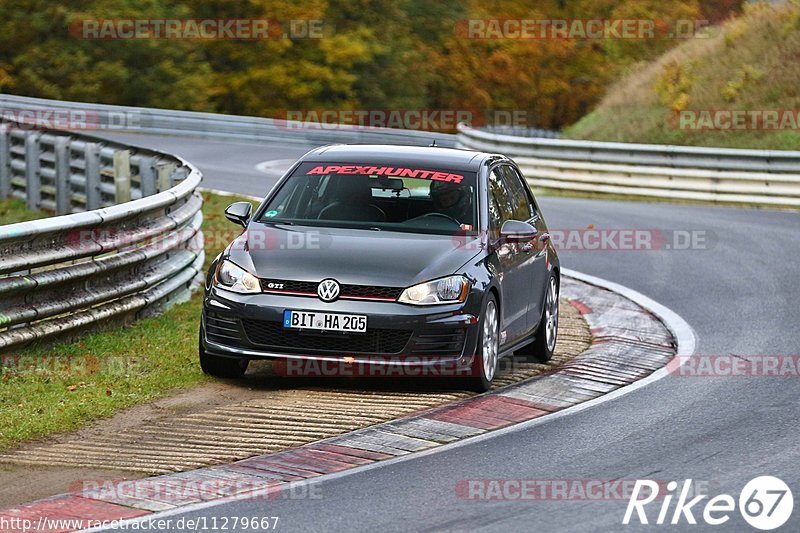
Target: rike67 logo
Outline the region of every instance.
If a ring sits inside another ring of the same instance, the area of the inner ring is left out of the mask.
[[[676,481],[667,482],[665,495],[659,493],[663,485],[651,480],[637,480],[630,498],[622,523],[626,525],[633,523],[662,525],[667,524],[687,524],[694,525],[698,523],[696,513],[706,524],[714,526],[724,524],[729,521],[737,508],[743,519],[751,526],[760,530],[773,530],[785,524],[793,513],[793,497],[790,487],[780,479],[772,476],[760,476],[748,482],[741,491],[737,502],[732,495],[722,494],[712,497],[702,505],[709,495],[692,495],[692,479],[686,479],[681,487]],[[645,508],[656,500],[661,504],[650,507],[650,515]],[[657,508],[659,512],[653,523],[653,513]],[[672,500],[677,500],[673,509]]]

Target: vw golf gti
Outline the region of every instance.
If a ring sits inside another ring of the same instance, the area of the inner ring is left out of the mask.
[[[227,378],[243,376],[251,359],[271,359],[286,362],[329,362],[379,369],[389,366],[428,375],[459,377],[459,385],[480,391],[488,390],[497,371],[499,359],[512,353],[540,361],[550,360],[556,345],[560,265],[543,216],[517,165],[502,155],[434,147],[363,145],[336,145],[313,149],[293,165],[254,213],[250,202],[237,202],[226,208],[226,217],[245,229],[213,262],[206,281],[200,337],[200,364],[206,373]]]

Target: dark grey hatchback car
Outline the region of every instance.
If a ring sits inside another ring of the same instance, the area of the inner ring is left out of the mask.
[[[314,149],[295,163],[253,214],[250,203],[237,202],[226,209],[226,217],[246,230],[214,260],[207,277],[200,334],[200,362],[204,372],[221,377],[243,376],[251,359],[274,359],[282,366],[333,364],[343,375],[401,375],[461,377],[465,386],[483,392],[490,387],[501,357],[514,353],[542,361],[550,359],[556,346],[560,264],[539,207],[514,161],[500,155],[443,148],[370,145],[336,145]],[[341,372],[342,368],[360,369],[360,373]]]

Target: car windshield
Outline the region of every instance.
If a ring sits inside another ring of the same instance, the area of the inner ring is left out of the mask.
[[[476,173],[416,165],[306,162],[300,165],[266,206],[259,220],[263,223],[289,223],[321,227],[337,227],[451,235],[477,232],[477,214]]]

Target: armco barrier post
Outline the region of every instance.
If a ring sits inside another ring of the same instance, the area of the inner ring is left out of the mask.
[[[85,161],[85,169],[84,167],[86,182],[86,210],[95,210],[100,208],[100,145],[96,143],[87,142],[85,146],[85,151],[84,155]]]
[[[26,165],[25,169],[26,181],[27,208],[33,210],[39,208],[41,200],[40,164],[39,157],[40,154],[39,143],[40,132],[28,132],[25,138],[25,153]]]
[[[62,215],[70,213],[71,209],[70,203],[71,199],[71,195],[69,151],[69,139],[66,137],[59,136],[55,138],[54,146],[55,160],[55,179],[56,195],[55,199],[56,207],[56,215]]]
[[[117,204],[127,202],[131,200],[131,177],[130,154],[130,150],[115,150],[113,157],[113,167],[115,186],[115,201]]]
[[[157,189],[159,193],[167,190],[173,186],[172,181],[172,176],[177,167],[174,163],[158,164],[157,171]]]
[[[4,199],[8,197],[10,193],[10,163],[9,140],[8,133],[10,126],[4,123],[0,125],[0,199]]]
[[[154,157],[147,157],[139,156],[139,171],[141,191],[142,197],[147,197],[156,194],[156,184],[155,161]]]

